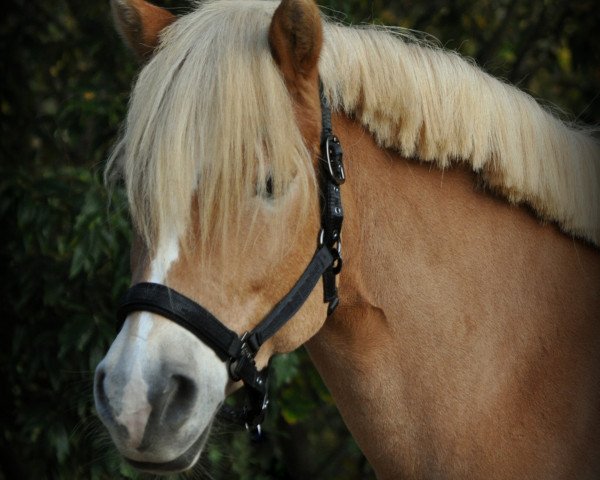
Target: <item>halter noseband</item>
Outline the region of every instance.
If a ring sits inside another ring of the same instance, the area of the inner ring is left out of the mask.
[[[187,329],[213,350],[220,359],[227,363],[229,377],[234,381],[243,381],[249,402],[238,410],[223,404],[218,416],[246,427],[257,440],[261,434],[261,426],[268,403],[268,366],[259,371],[256,367],[255,357],[261,346],[287,323],[306,301],[321,277],[323,278],[324,302],[328,304],[328,316],[332,313],[339,303],[336,276],[342,269],[341,246],[341,231],[343,219],[343,212],[339,187],[345,180],[342,149],[339,140],[333,134],[331,124],[331,108],[320,84],[320,94],[322,117],[321,148],[319,162],[319,179],[321,191],[321,225],[316,252],[297,282],[256,327],[240,336],[226,326],[201,305],[165,285],[145,282],[133,285],[122,298],[116,313],[120,326],[131,312],[146,311],[158,314]]]

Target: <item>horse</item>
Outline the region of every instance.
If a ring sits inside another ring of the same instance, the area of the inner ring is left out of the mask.
[[[380,479],[415,478],[599,478],[600,469],[600,145],[592,130],[563,122],[518,89],[498,81],[454,53],[376,28],[350,28],[325,21],[312,0],[208,0],[181,18],[142,0],[112,0],[113,17],[124,41],[144,64],[134,86],[124,129],[108,161],[107,179],[125,184],[134,230],[131,258],[132,284],[156,288],[137,294],[122,315],[123,326],[94,375],[95,408],[122,456],[140,470],[161,473],[189,470],[199,458],[215,415],[227,396],[244,385],[258,391],[270,357],[305,345],[350,431]],[[329,108],[332,132],[342,148],[346,182],[333,173],[329,184],[343,201],[344,232],[329,243],[323,241],[323,161],[333,150],[322,151],[322,137]],[[304,277],[317,244],[328,258],[294,311],[249,353],[247,332],[255,332]],[[228,356],[207,339],[206,323],[231,334],[237,356]],[[203,319],[190,327],[186,314],[176,315],[180,301]],[[324,302],[323,288],[337,298],[340,305]],[[252,372],[247,377],[236,376],[242,361]]]

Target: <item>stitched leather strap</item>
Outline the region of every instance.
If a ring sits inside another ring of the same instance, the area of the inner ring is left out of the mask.
[[[147,311],[158,314],[176,323],[190,331],[214,350],[221,360],[225,361],[238,355],[241,347],[241,342],[237,334],[225,326],[211,313],[203,307],[187,297],[161,284],[143,282],[132,286],[124,295],[121,300],[117,312],[117,319],[121,325],[130,313],[138,311]]]
[[[275,334],[287,321],[293,317],[304,303],[325,271],[329,268],[333,261],[333,257],[327,246],[322,246],[317,250],[312,259],[300,278],[289,292],[271,311],[250,333],[248,337],[248,343],[256,353],[261,345]]]

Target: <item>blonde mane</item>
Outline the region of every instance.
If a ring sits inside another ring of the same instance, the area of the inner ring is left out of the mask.
[[[219,0],[201,3],[196,11],[181,18],[165,31],[160,49],[140,74],[133,93],[125,131],[110,160],[108,170],[123,174],[135,225],[151,245],[157,243],[164,228],[184,232],[195,192],[200,200],[200,229],[205,241],[209,232],[224,232],[251,193],[265,191],[265,179],[270,175],[277,197],[292,176],[300,178],[301,199],[308,204],[315,183],[309,154],[294,119],[292,104],[268,47],[267,30],[276,2],[248,0]],[[396,149],[401,155],[446,168],[456,162],[465,162],[495,190],[512,202],[529,204],[543,220],[556,222],[564,231],[600,246],[600,142],[587,130],[565,124],[538,105],[532,97],[489,76],[454,53],[450,53],[375,29],[358,29],[324,23],[325,39],[319,70],[333,108],[357,119],[372,133],[382,147]]]
[[[404,156],[446,168],[455,162],[464,162],[481,175],[487,184],[512,202],[529,204],[543,220],[556,222],[562,230],[600,246],[600,143],[591,130],[565,124],[544,109],[530,96],[486,74],[456,54],[373,29],[352,29],[328,24],[325,30],[326,45],[321,58],[320,72],[334,107],[357,119],[373,134],[381,146],[397,150]]]

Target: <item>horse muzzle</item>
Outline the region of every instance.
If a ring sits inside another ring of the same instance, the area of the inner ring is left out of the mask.
[[[169,473],[188,469],[195,463],[206,441],[214,415],[224,398],[227,381],[227,372],[223,364],[210,349],[198,347],[199,341],[175,324],[161,325],[161,330],[170,329],[169,335],[156,335],[152,338],[139,336],[139,327],[129,333],[131,326],[125,326],[96,370],[94,382],[94,395],[97,412],[121,455],[134,467],[148,472]],[[180,348],[174,348],[173,343],[178,344]]]

